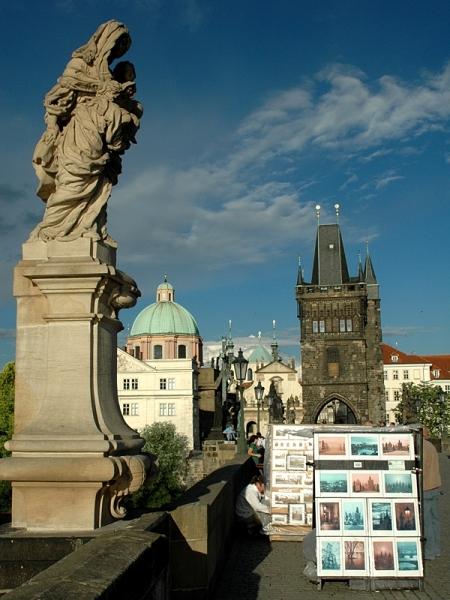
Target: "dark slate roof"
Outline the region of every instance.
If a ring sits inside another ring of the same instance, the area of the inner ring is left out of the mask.
[[[319,225],[317,233],[312,278],[311,284],[320,286],[339,285],[350,281],[343,243],[338,223],[328,225]]]

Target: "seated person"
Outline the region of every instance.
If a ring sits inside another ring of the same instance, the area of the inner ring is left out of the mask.
[[[258,528],[260,533],[264,535],[270,535],[271,529],[271,521],[270,508],[264,501],[264,479],[262,475],[254,475],[247,486],[243,488],[237,498],[236,503],[235,511],[239,521],[246,525],[248,532],[251,533]]]

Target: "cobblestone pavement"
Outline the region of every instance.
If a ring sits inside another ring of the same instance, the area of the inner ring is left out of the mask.
[[[347,582],[327,582],[319,592],[317,586],[307,581],[302,574],[305,564],[302,552],[302,544],[294,542],[271,542],[263,537],[253,538],[241,536],[237,538],[216,589],[214,600],[304,600],[353,599],[392,600],[403,599],[450,600],[450,461],[445,454],[441,454],[441,471],[443,478],[443,493],[440,505],[442,521],[442,558],[432,561],[425,561],[425,573],[424,590],[382,590],[374,592],[358,591],[349,588]]]

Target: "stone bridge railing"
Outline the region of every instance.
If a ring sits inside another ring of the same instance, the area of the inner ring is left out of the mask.
[[[180,600],[202,600],[208,598],[223,565],[232,540],[234,529],[234,504],[236,495],[256,471],[253,461],[248,460],[243,463],[237,461],[215,471],[188,490],[177,502],[172,510],[162,513],[149,513],[129,522],[124,522],[97,535],[20,586],[4,596],[12,600],[63,599],[75,597],[79,600]],[[10,541],[10,571],[27,573],[27,560],[22,556],[14,555],[13,545]],[[27,559],[36,562],[39,547],[28,538],[31,552]],[[1,562],[5,562],[6,557],[4,553]]]

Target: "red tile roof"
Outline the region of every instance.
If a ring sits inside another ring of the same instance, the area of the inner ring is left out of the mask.
[[[383,362],[385,365],[406,364],[431,364],[431,371],[430,375],[432,380],[450,380],[450,355],[415,355],[407,354],[387,344],[383,343],[381,345],[383,358]],[[392,356],[398,356],[398,361],[392,361]],[[436,377],[433,372],[438,370],[440,376]]]

